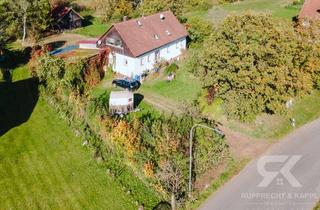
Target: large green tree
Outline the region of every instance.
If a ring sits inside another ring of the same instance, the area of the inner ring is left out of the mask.
[[[210,22],[197,17],[191,17],[189,18],[188,18],[186,23],[187,25],[189,36],[192,42],[190,43],[195,44],[201,43],[212,34],[213,28],[213,24]]]
[[[319,56],[319,51],[316,51],[308,41],[298,36],[291,24],[274,19],[270,16],[245,14],[229,17],[222,24],[205,43],[206,46],[199,60],[200,64],[199,72],[203,79],[205,88],[209,90],[209,96],[221,97],[225,102],[225,107],[226,111],[229,115],[242,120],[247,120],[254,119],[256,115],[262,112],[273,113],[278,113],[284,111],[285,107],[285,102],[291,98],[309,93],[314,88],[314,75],[320,69]]]
[[[103,21],[107,22],[111,20],[115,21],[119,21],[120,20],[125,16],[129,17],[130,18],[133,14],[133,1],[129,0],[95,0],[97,1],[96,4],[99,5],[100,8],[96,8],[103,14]]]
[[[0,17],[4,17],[4,21],[6,22],[7,28],[5,29],[8,36],[25,39],[27,36],[36,40],[40,37],[42,32],[46,30],[50,25],[51,21],[50,17],[51,7],[48,0],[4,0],[1,4],[1,12]]]
[[[10,26],[9,22],[12,17],[12,14],[8,13],[7,10],[7,3],[2,1],[0,1],[0,56],[2,51],[6,43],[10,38],[10,33],[8,33],[10,30],[9,26]]]
[[[184,8],[185,2],[184,0],[144,0],[141,4],[139,8],[139,12],[143,15],[149,15],[158,12],[166,10],[171,10],[175,15],[180,16],[182,13]]]

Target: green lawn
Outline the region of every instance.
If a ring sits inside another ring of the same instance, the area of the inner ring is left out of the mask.
[[[144,82],[141,87],[141,90],[150,93],[157,94],[161,96],[166,97],[179,102],[187,101],[190,102],[197,99],[198,95],[201,90],[201,84],[199,80],[195,78],[192,73],[188,72],[187,67],[186,69],[182,63],[182,67],[177,71],[176,79],[169,83],[166,79],[166,73],[163,74],[158,77],[150,76],[153,79],[148,79],[148,81]]]
[[[10,124],[10,121],[5,120],[4,122],[13,128],[0,137],[0,201],[1,205],[0,209],[126,209],[136,209],[137,207],[133,205],[131,199],[112,179],[108,177],[105,169],[94,160],[91,150],[81,145],[83,140],[76,137],[65,122],[40,98],[33,109],[34,103],[28,102],[28,96],[36,96],[28,91],[35,91],[34,86],[30,86],[30,80],[23,80],[25,73],[22,66],[13,76],[14,80],[20,80],[8,85],[1,84],[0,89],[0,100],[5,98],[7,103],[0,103],[0,107],[12,115],[9,116],[1,114],[1,117],[11,117],[16,124]],[[32,115],[23,123],[20,119],[25,120],[24,112],[24,109]],[[23,113],[24,117],[14,116]],[[36,97],[31,100],[38,99]],[[17,112],[13,112],[15,108]],[[5,105],[9,107],[3,107]]]
[[[303,5],[288,5],[288,0],[243,0],[245,1],[235,2],[237,3],[218,5],[213,7],[208,13],[206,17],[216,23],[217,23],[230,14],[237,14],[249,11],[252,12],[260,12],[272,14],[275,17],[283,18],[291,21],[293,17],[298,15],[302,6]]]
[[[102,23],[101,19],[97,17],[92,17],[89,24],[86,26],[70,31],[70,33],[74,33],[90,37],[98,38],[99,37],[105,33],[111,25],[111,24]]]

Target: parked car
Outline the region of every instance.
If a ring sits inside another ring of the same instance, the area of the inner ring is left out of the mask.
[[[112,81],[112,85],[116,87],[120,87],[130,91],[134,91],[138,89],[140,86],[140,82],[136,81],[136,80],[120,79],[116,79]]]

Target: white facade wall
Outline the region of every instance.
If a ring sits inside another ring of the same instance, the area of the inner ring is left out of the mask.
[[[79,43],[79,48],[82,49],[93,49],[97,50],[98,49],[96,44],[83,43]]]
[[[137,58],[125,56],[121,54],[115,53],[116,60],[115,64],[111,52],[109,56],[110,65],[112,65],[114,71],[124,75],[130,77],[140,76],[142,74],[146,71],[153,69],[156,62],[156,57],[155,55],[157,51],[160,51],[160,61],[164,60],[168,61],[178,57],[182,54],[182,50],[186,50],[186,38],[184,38],[168,44],[160,48],[147,53]]]
[[[114,71],[128,77],[132,77],[136,74],[134,74],[134,70],[136,69],[137,63],[138,62],[136,58],[131,57],[123,55],[118,53],[114,53],[116,59],[114,62],[114,56],[110,53],[109,57],[109,61],[112,66],[113,70]]]

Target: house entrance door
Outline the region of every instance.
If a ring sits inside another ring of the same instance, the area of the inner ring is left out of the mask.
[[[155,53],[155,61],[158,62],[160,61],[160,50],[156,50]]]
[[[116,69],[116,55],[114,54],[112,55],[113,69]]]

